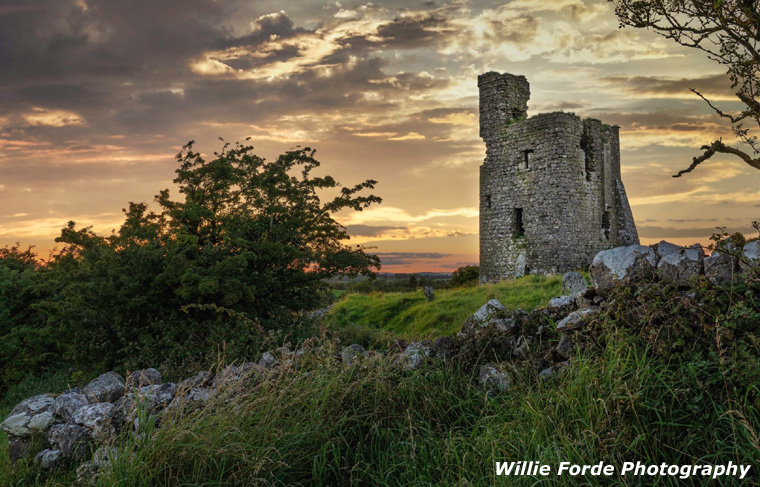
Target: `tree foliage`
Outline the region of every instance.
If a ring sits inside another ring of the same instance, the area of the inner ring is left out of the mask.
[[[732,113],[722,110],[694,88],[690,90],[700,97],[721,117],[730,121],[734,135],[745,145],[746,149],[729,146],[720,139],[701,147],[704,153],[694,158],[689,167],[678,172],[674,177],[679,177],[694,170],[698,165],[719,153],[729,154],[738,158],[753,168],[760,170],[760,142],[756,131],[760,128],[760,0],[610,0],[615,4],[617,16],[621,25],[649,29],[684,46],[698,49],[706,53],[710,59],[725,67],[736,96],[744,107],[738,112]]]
[[[479,266],[470,265],[460,267],[453,272],[449,284],[450,287],[458,287],[472,285],[477,285],[479,278]]]
[[[11,327],[0,321],[0,336],[28,320],[21,310],[36,309],[36,322],[52,332],[51,342],[61,343],[65,358],[80,367],[136,367],[165,364],[192,366],[223,345],[229,358],[245,358],[255,354],[266,330],[292,329],[300,312],[319,307],[324,278],[340,275],[374,274],[379,267],[379,257],[366,254],[362,247],[345,245],[349,235],[333,217],[340,210],[360,211],[381,199],[364,193],[377,183],[371,180],[346,188],[331,177],[312,174],[320,165],[310,148],[290,150],[270,162],[254,154],[252,145],[226,145],[208,161],[189,142],[177,156],[176,184],[180,197],[175,199],[167,188],[157,195],[155,212],[146,203],[129,203],[122,226],[106,237],[70,222],[57,239],[63,248],[44,266],[39,267],[33,257],[11,248],[0,256],[0,278],[11,272],[36,275],[37,289],[44,284],[47,293],[36,300],[21,290],[3,288],[4,283],[24,281],[12,276],[0,282],[2,311],[17,317]],[[320,197],[331,192],[338,195],[323,202]]]

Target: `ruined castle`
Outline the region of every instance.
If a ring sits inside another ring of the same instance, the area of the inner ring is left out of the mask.
[[[640,243],[621,177],[619,138],[619,127],[606,125],[595,119],[582,119],[571,113],[558,112],[541,114],[528,118],[529,83],[524,76],[489,72],[478,77],[480,97],[480,134],[486,145],[486,158],[480,169],[480,281],[489,282],[530,274],[558,273],[587,267],[599,250]]]

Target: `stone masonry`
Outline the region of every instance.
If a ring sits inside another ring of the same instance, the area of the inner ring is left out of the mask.
[[[582,119],[571,113],[558,112],[541,114],[528,118],[529,83],[524,76],[489,72],[478,77],[480,96],[480,134],[486,145],[486,158],[480,169],[480,281],[485,283],[532,274],[560,273],[587,267],[598,252],[609,248],[639,244],[639,239],[621,177],[620,164],[619,127],[606,125],[595,119]]]

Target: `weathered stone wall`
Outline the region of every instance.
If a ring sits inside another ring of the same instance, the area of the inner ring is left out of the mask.
[[[594,119],[583,120],[571,113],[555,112],[526,118],[529,89],[525,77],[506,74],[488,73],[479,77],[481,136],[486,144],[486,158],[480,170],[480,262],[481,282],[490,282],[528,274],[559,273],[588,266],[598,251],[616,246],[638,244],[638,237],[620,175],[619,138],[618,128],[605,125]]]

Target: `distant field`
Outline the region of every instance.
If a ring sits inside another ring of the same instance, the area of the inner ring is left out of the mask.
[[[447,290],[436,290],[436,301],[428,302],[421,291],[361,294],[348,294],[335,304],[327,318],[328,324],[341,330],[344,337],[346,332],[358,335],[365,333],[370,335],[367,339],[397,336],[407,338],[430,338],[457,333],[464,320],[489,300],[495,298],[511,310],[519,308],[528,310],[547,303],[549,299],[561,295],[561,277],[528,276],[522,278],[497,284]]]

